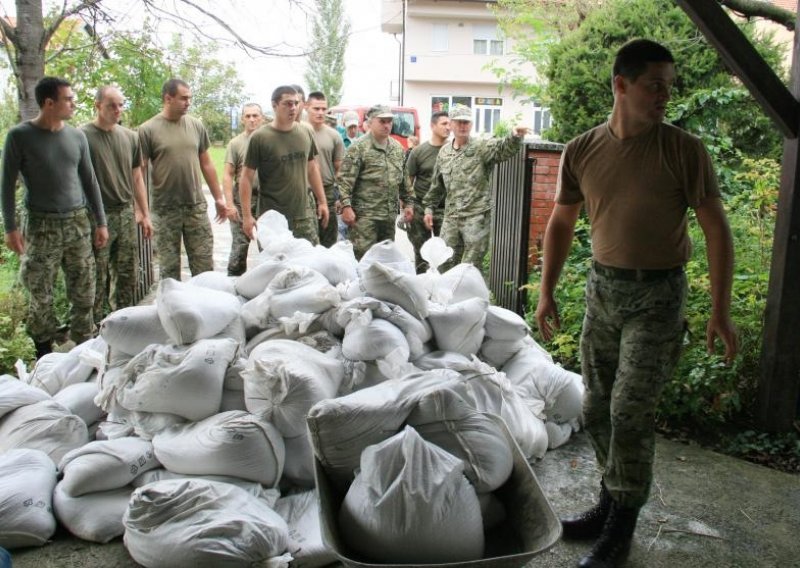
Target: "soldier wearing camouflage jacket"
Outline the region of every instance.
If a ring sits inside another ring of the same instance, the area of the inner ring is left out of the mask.
[[[413,217],[414,196],[407,183],[404,173],[404,153],[401,145],[390,137],[393,116],[389,108],[384,106],[374,106],[369,111],[370,131],[352,144],[345,155],[338,177],[343,220],[349,227],[349,233],[356,257],[360,258],[375,243],[395,237],[395,220],[399,210],[399,199],[405,204],[404,218],[409,222]]]
[[[450,110],[451,127],[455,138],[440,150],[434,170],[430,189],[424,199],[425,223],[429,230],[434,222],[433,216],[434,208],[445,198],[444,218],[440,235],[454,251],[452,259],[442,268],[446,269],[458,263],[466,262],[481,268],[489,245],[491,214],[491,197],[490,178],[495,165],[512,157],[520,150],[522,138],[527,131],[526,127],[516,127],[510,135],[502,138],[474,139],[470,137],[472,117],[470,108],[463,105],[456,105]]]

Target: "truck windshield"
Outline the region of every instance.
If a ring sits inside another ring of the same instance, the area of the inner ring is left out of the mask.
[[[413,112],[394,110],[393,112],[394,116],[391,134],[399,136],[406,137],[413,135],[416,127]]]

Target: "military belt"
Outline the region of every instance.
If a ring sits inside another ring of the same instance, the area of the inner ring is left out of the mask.
[[[682,274],[684,270],[682,266],[665,269],[630,269],[613,267],[604,265],[594,260],[592,263],[593,268],[596,273],[612,279],[628,281],[655,281]]]
[[[72,210],[61,212],[48,212],[29,209],[27,211],[28,218],[53,219],[70,219],[78,217],[89,212],[85,206],[80,207]]]

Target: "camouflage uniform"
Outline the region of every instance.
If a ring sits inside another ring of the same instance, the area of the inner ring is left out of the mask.
[[[491,195],[490,180],[495,165],[512,157],[521,149],[521,139],[510,135],[504,138],[472,139],[459,149],[455,149],[452,142],[448,143],[440,150],[434,169],[431,187],[423,201],[424,212],[434,214],[433,208],[445,199],[444,219],[440,235],[454,251],[453,257],[442,269],[446,269],[461,262],[471,263],[480,269],[489,246],[491,215]]]
[[[383,240],[395,238],[395,222],[399,209],[399,199],[408,204],[413,204],[415,200],[409,189],[403,170],[404,153],[401,144],[388,137],[386,148],[376,144],[372,135],[368,134],[361,137],[350,146],[343,161],[339,174],[340,200],[343,207],[351,206],[356,214],[356,224],[349,228],[349,237],[353,244],[355,254],[358,259],[374,244]]]
[[[413,187],[416,200],[414,211],[414,217],[411,222],[406,224],[406,231],[414,249],[417,273],[425,272],[428,268],[427,262],[422,259],[420,251],[421,247],[431,236],[431,232],[424,225],[424,210],[421,205],[430,187],[435,161],[441,146],[434,146],[428,142],[414,148],[409,154],[406,161],[405,167],[409,185]],[[440,234],[441,224],[444,213],[443,203],[441,202],[434,207],[434,221],[433,234],[437,236]],[[412,177],[414,181],[412,185],[411,181]]]
[[[239,192],[239,182],[244,164],[249,136],[244,132],[232,139],[226,150],[225,163],[234,166],[233,187],[233,200],[239,215],[240,222],[230,222],[230,226],[232,242],[227,267],[227,275],[232,276],[239,276],[247,270],[247,259],[250,243],[250,239],[243,233],[241,221],[242,217],[241,200]],[[251,199],[251,210],[254,217],[258,218],[258,199]],[[252,194],[257,197],[258,187],[258,175],[254,175],[252,183]]]
[[[25,253],[21,258],[20,274],[21,280],[29,292],[30,298],[27,324],[29,333],[35,342],[49,341],[55,336],[59,326],[53,307],[54,287],[59,268],[64,270],[67,297],[70,303],[70,338],[77,344],[93,337],[95,328],[92,314],[95,292],[95,264],[92,242],[93,227],[86,209],[80,208],[67,215],[27,212],[24,218],[23,232],[25,244]]]
[[[646,503],[651,483],[655,440],[655,410],[663,387],[670,378],[679,359],[685,328],[684,312],[687,288],[685,275],[679,268],[656,280],[638,282],[618,279],[613,271],[596,264],[588,276],[586,292],[586,311],[581,340],[582,372],[587,389],[584,398],[584,424],[593,444],[599,464],[604,471],[603,480],[609,492],[622,506],[638,508]]]
[[[133,305],[139,277],[137,231],[133,206],[129,204],[118,208],[106,207],[109,238],[108,243],[105,247],[95,250],[96,278],[96,295],[94,307],[94,317],[96,322],[100,322],[106,313],[106,299],[111,311]]]
[[[168,278],[181,279],[180,263],[181,239],[187,249],[194,253],[188,256],[189,268],[192,275],[213,270],[213,235],[207,212],[208,205],[204,202],[193,205],[176,205],[164,211],[153,211],[151,215],[154,229],[155,244],[158,251],[160,279]]]

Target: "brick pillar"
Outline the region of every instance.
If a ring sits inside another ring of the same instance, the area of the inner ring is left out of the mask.
[[[553,210],[558,172],[563,145],[546,142],[528,144],[528,157],[534,159],[534,163],[532,171],[532,186],[529,244],[529,268],[539,264],[539,256],[542,246],[546,227]]]

